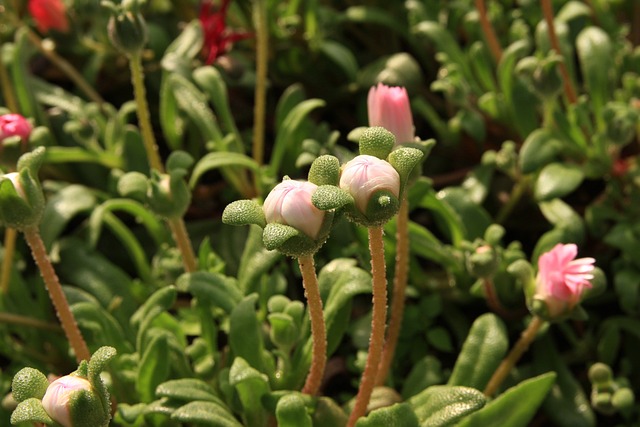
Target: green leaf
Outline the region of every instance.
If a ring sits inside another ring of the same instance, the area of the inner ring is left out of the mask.
[[[227,408],[212,402],[207,402],[198,401],[191,402],[175,410],[171,415],[171,419],[178,422],[189,423],[193,423],[199,425],[214,427],[243,427],[241,423],[236,420]]]
[[[556,138],[552,132],[544,128],[540,128],[532,132],[525,140],[519,153],[519,165],[523,174],[533,173],[555,160],[561,151],[562,145],[561,141]]]
[[[482,391],[485,387],[491,376],[507,353],[509,346],[508,338],[504,324],[495,314],[486,313],[475,320],[463,345],[447,385],[469,386]]]
[[[266,225],[266,221],[262,206],[252,200],[237,200],[228,205],[223,212],[222,217],[222,222],[226,224],[235,225],[239,226],[244,225],[254,224],[264,228]]]
[[[141,358],[139,365],[136,382],[136,390],[143,402],[151,402],[154,397],[154,392],[157,386],[167,379],[170,369],[169,359],[167,356],[169,351],[168,338],[168,333],[163,331],[152,337]]]
[[[208,172],[216,169],[232,167],[249,169],[254,172],[259,172],[260,166],[251,158],[241,153],[225,152],[214,152],[206,155],[199,160],[194,167],[188,184],[193,188],[204,174]]]
[[[161,384],[156,388],[155,393],[157,397],[166,397],[174,400],[178,400],[186,402],[195,401],[205,401],[216,402],[222,405],[222,401],[217,396],[212,386],[202,380],[193,378],[181,378],[183,379],[170,380]]]
[[[411,406],[407,403],[398,403],[393,405],[377,409],[368,414],[365,418],[360,418],[356,424],[356,427],[378,427],[382,426],[389,427],[420,427],[417,417]]]
[[[236,389],[244,410],[245,421],[247,425],[257,426],[264,425],[267,415],[261,403],[262,397],[270,391],[269,381],[267,376],[259,372],[250,366],[245,360],[240,357],[236,357],[229,371],[229,384]]]
[[[477,411],[485,405],[486,399],[481,392],[473,388],[457,386],[441,386],[430,387],[408,400],[414,410],[422,427],[441,427],[453,425],[475,411]]]
[[[527,427],[529,423],[544,400],[555,381],[556,374],[551,372],[523,381],[505,392],[489,403],[482,409],[466,417],[457,427],[480,427],[493,426],[516,427]]]
[[[209,306],[222,308],[227,314],[231,313],[236,305],[241,301],[243,296],[236,283],[233,279],[220,274],[201,271],[200,272],[188,273],[184,274],[177,279],[176,285],[179,290],[191,293],[200,301],[205,302]]]
[[[357,60],[352,51],[340,43],[330,40],[322,39],[319,49],[322,53],[341,69],[349,82],[355,81],[359,67]]]
[[[276,418],[278,423],[278,427],[312,427],[312,421],[305,405],[304,399],[297,393],[291,393],[281,397],[278,401],[276,408]]]
[[[31,398],[42,399],[49,385],[49,382],[46,376],[38,370],[33,368],[28,367],[22,369],[15,374],[12,381],[11,388],[13,397],[17,402],[21,402]]]
[[[547,201],[555,198],[559,198],[567,195],[575,190],[582,182],[584,178],[584,173],[580,167],[576,165],[561,163],[551,163],[543,168],[536,181],[534,189],[534,194],[537,201]]]
[[[402,395],[403,399],[407,400],[429,387],[443,382],[442,366],[439,360],[433,356],[427,355],[414,364],[410,372],[406,377],[402,389]]]
[[[118,351],[124,353],[129,353],[133,350],[121,326],[113,316],[106,310],[98,305],[97,302],[78,302],[71,306],[72,312],[78,324],[81,329],[90,324],[96,326],[99,330],[91,332],[96,333],[95,342],[104,343],[108,343]]]
[[[70,221],[79,214],[88,212],[95,208],[97,204],[97,200],[93,191],[85,186],[77,185],[68,185],[50,197],[46,205],[43,216],[40,229],[42,238],[45,246],[50,247],[54,241],[58,238]]]
[[[173,72],[181,72],[185,74],[190,71],[192,60],[198,56],[202,50],[203,40],[203,33],[202,26],[199,20],[193,20],[182,29],[179,35],[167,48],[161,62],[163,68],[168,71]]]
[[[258,320],[255,306],[259,295],[254,293],[247,296],[231,311],[230,321],[229,341],[231,349],[236,357],[240,357],[247,361],[249,365],[261,372],[264,372],[263,352],[264,348],[261,326]]]
[[[614,61],[611,41],[607,33],[599,27],[591,26],[582,30],[578,35],[576,39],[576,48],[581,67],[582,75],[584,79],[586,90],[590,97],[593,110],[593,115],[601,131],[605,126],[602,111],[607,101],[611,95],[611,81],[612,65]]]
[[[289,240],[302,234],[301,232],[295,228],[287,225],[276,223],[270,223],[265,226],[263,234],[263,240],[266,250],[274,250],[278,249]]]
[[[40,400],[35,398],[30,398],[19,403],[13,412],[10,420],[11,424],[26,423],[28,422],[33,423],[38,422],[50,425],[54,424],[54,422],[44,409]]]
[[[147,319],[156,317],[156,316],[172,307],[177,297],[177,289],[173,286],[168,286],[158,290],[149,297],[138,309],[131,317],[131,324],[136,327],[140,327]]]
[[[336,186],[332,185],[320,185],[312,196],[312,202],[319,210],[332,210],[341,208],[348,204],[353,204],[355,199],[347,192]]]
[[[249,236],[245,242],[244,250],[240,261],[240,265],[238,271],[238,285],[245,295],[258,289],[257,285],[260,281],[261,276],[267,272],[282,256],[278,251],[269,251],[264,248],[263,239],[263,230],[259,227],[255,226],[251,226]]]

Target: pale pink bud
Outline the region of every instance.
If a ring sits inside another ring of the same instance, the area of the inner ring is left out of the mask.
[[[405,87],[391,87],[380,83],[376,86],[370,88],[367,101],[369,121],[369,126],[379,126],[384,128],[395,135],[397,145],[398,144],[415,141],[415,133],[408,95]]]
[[[593,287],[590,282],[593,277],[595,258],[585,258],[575,259],[578,250],[576,244],[557,244],[553,249],[541,255],[538,261],[538,273],[536,279],[536,292],[534,298],[544,301],[547,306],[549,316],[554,317],[567,313],[579,302],[585,289]]]
[[[312,239],[317,238],[324,220],[325,212],[320,210],[313,205],[311,198],[318,186],[310,182],[306,181],[285,180],[273,188],[265,200],[263,205],[263,209],[267,223],[278,223],[290,226],[297,229],[305,234]]]
[[[393,166],[389,163],[376,157],[368,155],[359,155],[344,165],[342,171],[339,184],[340,188],[350,193],[355,200],[356,206],[360,212],[365,213],[370,199],[373,193],[382,190],[386,190],[390,192],[397,198],[399,197],[400,187],[400,176]]]
[[[28,139],[32,129],[32,125],[22,116],[18,114],[5,114],[0,116],[0,142],[5,139],[14,136],[18,136],[24,140]]]
[[[91,384],[87,379],[72,375],[68,375],[60,378],[51,383],[48,387],[42,401],[43,406],[47,414],[54,420],[65,427],[73,427],[71,416],[71,412],[70,401],[75,393],[82,390],[93,391]]]

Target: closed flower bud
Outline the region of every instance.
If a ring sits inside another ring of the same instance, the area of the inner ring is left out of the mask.
[[[153,211],[162,216],[168,218],[178,218],[183,216],[187,210],[191,202],[191,193],[189,188],[183,177],[183,173],[159,174],[154,171],[150,180],[147,197],[149,204]]]
[[[146,23],[142,15],[136,11],[127,11],[123,10],[113,14],[110,19],[108,25],[108,34],[113,45],[126,54],[132,55],[141,52],[147,42],[147,30]]]
[[[538,314],[550,320],[558,319],[571,313],[573,309],[581,300],[582,295],[585,289],[593,287],[590,282],[593,278],[594,258],[585,258],[575,259],[578,247],[574,244],[558,244],[551,250],[541,255],[538,262],[538,273],[536,279],[536,288],[533,299],[544,304],[537,304],[543,309]]]
[[[95,426],[97,427],[105,425],[105,417],[103,405],[100,399],[87,379],[73,375],[67,375],[56,380],[50,384],[42,400],[42,404],[45,411],[53,420],[65,427]],[[108,422],[109,417],[106,413],[106,419]]]
[[[371,88],[368,94],[367,105],[368,109],[369,127],[379,126],[394,134],[397,144],[415,141],[415,133],[408,95],[405,87],[392,87],[379,83],[378,85]]]
[[[69,29],[69,24],[67,19],[65,6],[62,0],[29,0],[28,7],[29,12],[34,20],[38,29],[42,33],[46,33],[51,29],[66,33]]]
[[[0,223],[19,230],[38,225],[44,210],[45,199],[38,182],[30,176],[26,169],[21,172],[14,172],[3,175],[0,175]]]
[[[25,142],[29,137],[33,128],[31,124],[22,116],[18,114],[5,114],[0,116],[0,143],[4,140],[10,137],[17,136],[21,138]]]
[[[339,186],[354,198],[357,210],[364,215],[367,215],[369,204],[373,196],[382,191],[387,192],[397,200],[400,193],[400,177],[396,169],[387,162],[376,157],[368,155],[359,155],[344,165],[341,174]],[[389,203],[393,203],[392,199]]]
[[[274,187],[264,202],[263,209],[267,223],[276,223],[288,225],[302,232],[311,239],[316,240],[319,236],[325,217],[325,212],[320,210],[313,205],[311,201],[311,197],[317,188],[315,184],[305,181],[285,180]]]

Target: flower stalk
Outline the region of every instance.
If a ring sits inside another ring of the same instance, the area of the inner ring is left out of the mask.
[[[373,303],[371,333],[367,360],[354,406],[347,423],[347,427],[353,427],[361,416],[365,415],[376,381],[381,359],[385,335],[385,327],[387,311],[387,290],[386,269],[384,257],[383,231],[382,226],[373,226],[368,228],[372,278]]]
[[[5,228],[4,242],[4,246],[2,268],[0,279],[0,292],[5,295],[8,292],[15,250],[15,246],[17,235],[16,229],[9,227]]]
[[[72,313],[57,276],[49,258],[37,227],[34,226],[23,229],[25,239],[31,249],[33,257],[39,269],[63,329],[71,347],[75,354],[77,361],[88,360],[91,356],[86,343],[79,329],[76,321]]]
[[[298,262],[302,275],[305,294],[307,300],[310,318],[312,342],[312,354],[311,367],[301,392],[311,395],[316,395],[318,392],[322,383],[327,359],[327,350],[326,329],[324,321],[322,300],[321,300],[318,281],[315,269],[313,255],[298,256]]]
[[[484,0],[475,0],[475,6],[479,13],[480,23],[488,45],[492,55],[497,63],[499,63],[501,59],[502,55],[502,49],[496,35],[492,25],[487,15],[486,6]]]
[[[253,144],[253,158],[261,166],[264,160],[264,142],[266,107],[266,86],[268,66],[268,27],[266,5],[265,0],[254,0],[254,23],[256,30],[256,77],[254,101],[254,121]]]
[[[553,8],[551,0],[541,0],[541,6],[544,18],[548,29],[550,42],[553,49],[558,55],[563,56],[555,29]],[[561,61],[558,65],[563,81],[563,86],[566,97],[570,104],[575,104],[577,101],[577,96],[571,81],[568,70],[564,61]]]

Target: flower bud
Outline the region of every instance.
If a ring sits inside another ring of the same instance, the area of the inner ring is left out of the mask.
[[[51,29],[66,33],[69,29],[69,23],[66,14],[66,9],[62,0],[29,0],[28,9],[30,14],[34,20],[38,29],[42,34],[46,33]]]
[[[19,230],[38,225],[44,210],[45,201],[44,196],[39,184],[30,174],[28,169],[24,169],[20,172],[14,172],[3,175],[0,175],[0,223]]]
[[[153,170],[152,177],[149,181],[149,185],[147,197],[148,202],[153,211],[162,216],[168,218],[178,218],[183,216],[190,205],[191,199],[191,193],[188,186],[185,181],[182,173],[160,174]]]
[[[538,261],[538,273],[536,279],[536,286],[533,300],[544,304],[533,304],[538,307],[539,315],[549,320],[555,320],[570,314],[579,302],[585,289],[593,287],[590,282],[594,277],[593,273],[595,260],[591,258],[585,258],[575,259],[578,247],[574,244],[558,244],[551,250],[541,255]]]
[[[33,128],[29,121],[19,114],[5,114],[0,116],[0,143],[4,140],[10,137],[17,136],[21,138],[25,142],[29,137]]]
[[[42,400],[42,404],[47,414],[58,423],[65,427],[96,426],[96,427],[104,425],[105,416],[102,402],[87,379],[73,375],[67,375],[56,380],[50,384]],[[106,419],[110,419],[108,413]]]
[[[317,188],[315,184],[306,181],[284,180],[271,191],[264,202],[263,209],[267,223],[278,223],[290,226],[297,229],[313,240],[317,239],[323,224],[325,216],[325,212],[320,210],[313,205],[311,201],[311,197]]]
[[[147,28],[146,23],[142,15],[138,12],[135,4],[131,5],[128,11],[124,6],[118,7],[109,3],[105,3],[112,11],[112,15],[108,23],[108,31],[109,37],[113,45],[124,53],[130,55],[137,54],[143,49],[147,42]]]
[[[380,208],[390,213],[386,219],[379,218],[381,223],[387,220],[397,211],[397,206],[393,210],[393,205],[398,205],[398,200],[400,193],[400,175],[390,163],[370,155],[359,155],[344,165],[342,171],[339,185],[341,189],[347,192],[354,198],[355,206],[359,213],[369,218],[376,213],[371,211]]]
[[[369,124],[370,127],[378,126],[382,127],[394,134],[397,144],[415,141],[415,133],[408,95],[405,87],[391,87],[380,83],[376,86],[372,87],[369,91],[367,101]]]

